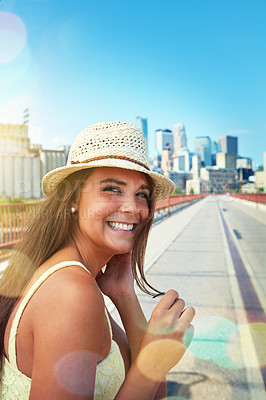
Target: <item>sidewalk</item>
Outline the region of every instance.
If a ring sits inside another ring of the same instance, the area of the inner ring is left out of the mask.
[[[265,224],[266,224],[266,205],[245,200],[232,197],[227,197],[223,196],[223,201],[228,201],[235,202],[240,209],[247,214],[252,217]]]

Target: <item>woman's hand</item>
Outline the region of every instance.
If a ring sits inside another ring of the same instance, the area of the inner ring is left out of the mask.
[[[136,360],[137,366],[142,374],[144,374],[151,379],[160,381],[180,360],[184,354],[193,337],[193,328],[190,324],[195,315],[195,311],[191,306],[184,310],[185,303],[184,300],[180,299],[178,293],[174,290],[169,290],[160,301],[155,308],[148,323],[147,329],[142,339],[139,353]],[[190,337],[184,345],[183,340],[185,334]]]
[[[127,253],[127,254],[116,255],[111,258],[107,264],[104,274],[102,271],[97,275],[96,280],[99,287],[104,294],[113,300],[117,297],[129,296],[134,294],[134,280],[132,272],[131,263],[131,254]]]

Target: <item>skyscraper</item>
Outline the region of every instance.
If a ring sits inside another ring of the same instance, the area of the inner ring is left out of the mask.
[[[237,137],[229,136],[221,136],[223,137],[219,137],[219,148],[220,152],[225,153],[232,154],[236,154],[237,156],[238,150],[238,139]]]
[[[202,161],[204,162],[205,166],[210,166],[212,165],[211,160],[211,141],[210,137],[206,136],[201,136],[203,137],[196,137],[194,140],[194,149],[196,154],[200,155]]]
[[[162,155],[163,150],[170,149],[173,151],[173,143],[174,145],[173,135],[172,131],[167,129],[163,130],[161,129],[159,129],[155,131],[156,139],[156,145],[157,151],[159,155]]]
[[[181,123],[176,123],[173,128],[174,146],[174,152],[176,153],[180,151],[182,151],[187,148],[187,139],[184,125]]]
[[[148,138],[148,131],[147,118],[143,118],[139,116],[137,116],[136,119],[136,125],[140,128],[143,133],[147,146],[147,151],[149,150],[148,147],[149,147]]]
[[[216,156],[218,152],[218,143],[215,141],[211,141],[211,165],[214,166],[216,165]]]
[[[236,154],[226,153],[224,153],[220,152],[216,154],[216,163],[217,167],[224,168],[236,169]]]

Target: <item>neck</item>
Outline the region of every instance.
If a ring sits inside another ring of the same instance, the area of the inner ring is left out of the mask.
[[[101,270],[108,262],[113,255],[98,251],[96,251],[92,248],[93,246],[83,243],[82,238],[80,237],[70,237],[63,250],[68,251],[68,257],[71,257],[71,259],[81,262],[95,278]]]

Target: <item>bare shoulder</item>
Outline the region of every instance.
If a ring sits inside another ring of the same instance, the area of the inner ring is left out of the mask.
[[[52,323],[52,317],[56,318],[59,314],[69,318],[72,316],[76,321],[79,318],[104,318],[104,302],[103,297],[93,276],[82,268],[74,266],[71,266],[57,271],[50,276],[39,288],[33,297],[30,306],[33,318],[36,324],[41,323],[46,315],[49,316],[49,323]]]

